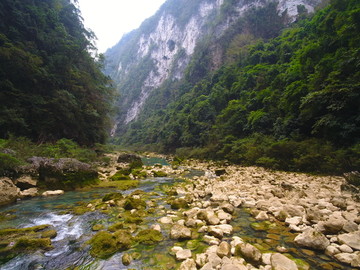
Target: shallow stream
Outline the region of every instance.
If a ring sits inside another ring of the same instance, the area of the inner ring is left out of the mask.
[[[69,207],[103,197],[107,193],[115,192],[116,190],[108,188],[104,189],[95,189],[87,191],[80,191],[66,192],[63,196],[51,197],[39,197],[27,200],[19,201],[15,204],[0,208],[0,211],[9,213],[17,217],[7,221],[0,222],[0,229],[12,227],[21,228],[45,224],[50,224],[57,230],[57,236],[52,241],[54,249],[45,253],[39,252],[32,254],[18,256],[0,267],[3,270],[20,270],[51,269],[62,270],[69,269],[90,270],[149,269],[174,269],[178,265],[173,256],[169,255],[169,250],[176,242],[172,240],[164,240],[154,247],[138,246],[133,251],[140,252],[142,256],[140,260],[136,260],[128,267],[121,263],[122,252],[118,253],[106,260],[95,259],[89,255],[89,246],[85,243],[96,233],[91,230],[94,224],[102,223],[106,226],[114,222],[109,216],[99,211],[89,212],[82,215],[72,215],[63,211]],[[234,227],[234,235],[238,236],[257,247],[264,252],[275,251],[277,246],[284,246],[289,250],[289,254],[303,264],[302,260],[306,261],[304,270],[307,264],[312,269],[351,269],[351,268],[334,262],[328,257],[310,250],[300,249],[293,244],[294,235],[283,224],[279,223],[275,226],[269,227],[267,223],[256,222],[245,209],[238,209],[235,219],[231,223]],[[142,181],[140,187],[121,193],[128,194],[138,189],[148,192],[155,192],[152,198],[165,208],[170,209],[165,201],[167,196],[163,191],[165,186],[171,185],[179,180],[172,178],[150,178]],[[202,252],[207,246],[199,240],[193,240],[180,243],[183,247],[192,249],[194,253]],[[154,223],[162,215],[156,212],[148,217],[146,227]],[[170,225],[163,225],[163,233],[166,238]],[[199,171],[193,171],[188,176],[201,174]],[[154,162],[166,165],[165,161],[157,160]],[[148,160],[147,165],[151,165],[152,160]]]

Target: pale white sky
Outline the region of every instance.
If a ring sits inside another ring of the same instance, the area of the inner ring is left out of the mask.
[[[153,15],[166,0],[89,0],[78,0],[82,16],[84,19],[85,28],[90,28],[96,35],[98,39],[97,42],[97,47],[100,53],[104,52],[109,48],[113,46],[121,39],[122,35],[129,32],[134,29],[138,28],[143,21]]]

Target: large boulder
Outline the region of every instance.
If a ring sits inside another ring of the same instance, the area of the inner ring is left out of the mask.
[[[40,186],[44,186],[53,189],[60,189],[69,190],[84,186],[96,182],[98,179],[98,174],[96,170],[89,164],[81,162],[75,159],[69,158],[64,158],[58,159],[37,157],[33,157],[27,160],[31,164],[25,169],[32,171],[37,171],[39,176]]]
[[[294,239],[295,243],[301,246],[317,250],[324,250],[330,245],[330,241],[327,239],[325,235],[318,231],[312,228],[310,228],[306,230],[301,234],[300,234]]]
[[[5,178],[0,178],[0,205],[4,205],[13,202],[15,202],[18,197],[19,193],[20,190],[17,188],[10,178],[4,177]]]

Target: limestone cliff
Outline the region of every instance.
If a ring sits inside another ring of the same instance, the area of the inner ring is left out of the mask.
[[[117,119],[117,124],[114,128],[113,134],[119,126],[124,127],[135,119],[139,115],[150,95],[167,82],[171,83],[182,79],[188,66],[191,61],[195,51],[205,48],[211,51],[210,56],[210,69],[216,69],[223,63],[224,59],[223,45],[210,41],[220,40],[232,27],[236,26],[242,16],[251,10],[271,4],[275,5],[278,16],[290,23],[294,21],[300,10],[313,12],[315,7],[322,0],[280,0],[276,2],[268,0],[168,0],[154,16],[144,21],[140,28],[129,33],[122,38],[117,45],[107,51],[105,69],[106,73],[112,77],[119,91],[119,115]]]

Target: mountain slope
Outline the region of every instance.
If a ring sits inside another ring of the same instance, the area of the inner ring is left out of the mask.
[[[228,0],[183,0],[179,1],[168,0],[154,16],[144,22],[140,28],[128,34],[115,46],[106,52],[106,73],[110,75],[116,83],[121,95],[118,105],[120,109],[117,130],[121,135],[127,128],[129,123],[136,119],[146,106],[146,102],[151,95],[157,95],[159,87],[173,88],[174,84],[186,77],[189,82],[194,83],[200,79],[209,72],[217,69],[224,63],[227,48],[234,38],[241,33],[248,35],[249,39],[244,42],[250,42],[259,38],[270,38],[276,36],[283,27],[290,22],[295,20],[299,6],[304,11],[312,12],[318,0],[275,1],[265,0],[244,0],[240,1]],[[168,90],[167,97],[161,96],[162,100],[158,107],[163,109],[177,94]],[[257,12],[256,8],[263,8]]]
[[[313,17],[303,20],[284,32],[278,37],[267,42],[260,41],[246,48],[240,48],[235,63],[226,65],[203,79],[162,110],[150,110],[140,116],[138,121],[134,122],[121,139],[128,145],[153,145],[153,149],[190,156],[220,158],[243,164],[255,164],[275,169],[296,170],[312,172],[338,173],[360,169],[360,84],[360,42],[358,33],[360,29],[360,3],[354,0],[345,2],[334,0],[329,6],[317,12]]]
[[[46,1],[36,0],[1,0],[0,6],[0,138],[6,138],[11,135],[28,137],[37,142],[55,141],[62,138],[72,139],[82,144],[91,145],[97,142],[104,142],[109,130],[111,106],[113,98],[113,89],[108,86],[109,80],[101,71],[101,63],[97,61],[90,55],[89,50],[93,49],[92,40],[94,35],[85,29],[82,23],[78,9],[74,6],[70,0],[50,0]]]

